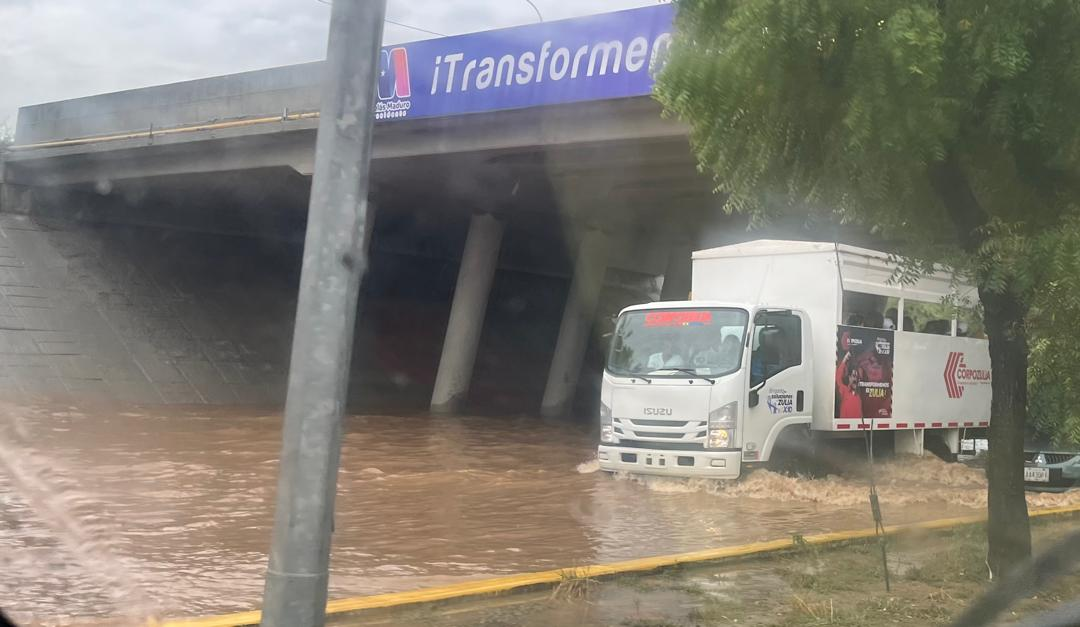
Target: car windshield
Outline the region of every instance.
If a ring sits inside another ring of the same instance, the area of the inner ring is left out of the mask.
[[[701,376],[722,376],[738,370],[741,361],[748,315],[745,310],[728,308],[650,310],[626,312],[619,318],[608,361],[608,371],[619,376],[632,376],[637,375],[682,377]]]

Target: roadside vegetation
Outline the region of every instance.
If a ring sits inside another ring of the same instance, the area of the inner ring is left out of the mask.
[[[773,594],[752,596],[746,602],[737,595],[718,598],[693,583],[694,578],[707,576],[708,571],[686,571],[681,577],[687,591],[698,597],[702,603],[683,620],[655,621],[651,625],[784,625],[801,626],[824,625],[856,626],[871,625],[946,625],[987,588],[985,528],[969,527],[941,534],[902,536],[891,541],[890,553],[891,591],[884,591],[881,556],[876,543],[859,543],[837,548],[809,547],[759,564],[762,571],[781,583]],[[1074,575],[1061,580],[1010,609],[1005,621],[1048,609],[1073,599],[1080,588],[1080,576]],[[1062,523],[1045,525],[1042,521],[1033,524],[1037,546],[1058,538],[1070,529]],[[648,624],[629,621],[624,624]]]
[[[885,591],[880,546],[872,540],[823,547],[806,544],[797,549],[768,556],[671,568],[651,573],[596,579],[566,579],[553,589],[447,602],[383,616],[377,613],[341,618],[338,624],[461,627],[477,625],[523,625],[539,627],[554,625],[645,627],[708,627],[724,625],[813,627],[820,626],[853,627],[895,625],[948,625],[991,587],[987,579],[987,545],[984,525],[971,525],[944,531],[912,532],[888,538],[888,560],[892,589]],[[1008,608],[994,624],[1009,624],[1076,599],[1080,593],[1080,573],[1074,566],[1072,573],[1056,580]],[[1036,552],[1057,542],[1074,530],[1080,514],[1038,518],[1031,523]]]
[[[678,3],[675,39],[655,92],[668,114],[686,121],[701,170],[712,175],[728,211],[746,214],[754,227],[794,218],[820,232],[831,227],[860,230],[908,261],[911,278],[940,262],[971,278],[977,287],[993,370],[989,468],[989,563],[998,575],[1024,562],[1031,549],[1021,470],[1029,412],[1048,423],[1076,392],[1067,372],[1056,370],[1075,344],[1075,325],[1065,326],[1075,311],[1076,292],[1063,294],[1080,253],[1080,130],[1072,114],[1080,100],[1080,49],[1072,42],[1080,26],[1080,6],[1065,0],[1037,0],[1013,4],[960,0],[899,3],[889,0],[849,3],[826,0],[683,0]],[[1046,423],[1043,427],[1061,436],[1074,429]]]
[[[1080,360],[1080,257],[1076,248],[1062,247],[1051,252],[1048,261],[1049,279],[1036,294],[1028,320],[1030,337],[1029,388],[1029,407],[1032,423],[1030,429],[1037,440],[1048,441],[1065,448],[1080,448],[1080,374],[1076,366]],[[1073,221],[1064,227],[1073,231],[1064,237],[1080,243],[1080,227]]]

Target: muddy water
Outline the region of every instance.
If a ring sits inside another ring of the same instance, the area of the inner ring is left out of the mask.
[[[479,577],[691,550],[784,536],[870,526],[862,478],[794,479],[759,470],[740,483],[613,477],[595,471],[593,434],[589,428],[529,418],[458,418],[355,416],[347,418],[332,557],[331,597],[410,589]],[[0,467],[0,605],[23,620],[59,624],[99,619],[111,624],[121,617],[194,615],[249,609],[258,604],[270,532],[281,416],[268,412],[194,409],[91,411],[68,408],[5,408]],[[981,471],[925,459],[887,463],[878,473],[887,522],[897,523],[971,512],[986,505]],[[1034,506],[1080,501],[1080,495],[1035,496]]]

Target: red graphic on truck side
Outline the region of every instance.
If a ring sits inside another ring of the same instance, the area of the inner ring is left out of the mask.
[[[944,377],[948,398],[962,398],[965,386],[973,384],[988,384],[991,380],[991,371],[986,369],[970,368],[965,362],[963,352],[950,352],[945,364]]]

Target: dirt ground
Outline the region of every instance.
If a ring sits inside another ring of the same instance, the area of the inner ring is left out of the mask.
[[[339,625],[544,626],[696,627],[709,625],[790,626],[945,625],[989,586],[985,561],[985,529],[979,525],[949,531],[911,534],[890,538],[887,545],[891,590],[885,592],[880,547],[876,542],[821,548],[809,546],[772,557],[673,569],[653,574],[592,581],[568,581],[556,590],[508,595],[334,620]],[[1013,606],[996,624],[1009,624],[1024,616],[1049,609],[1080,596],[1080,568]],[[1074,515],[1032,520],[1033,539],[1037,553],[1076,528],[1080,518]]]

